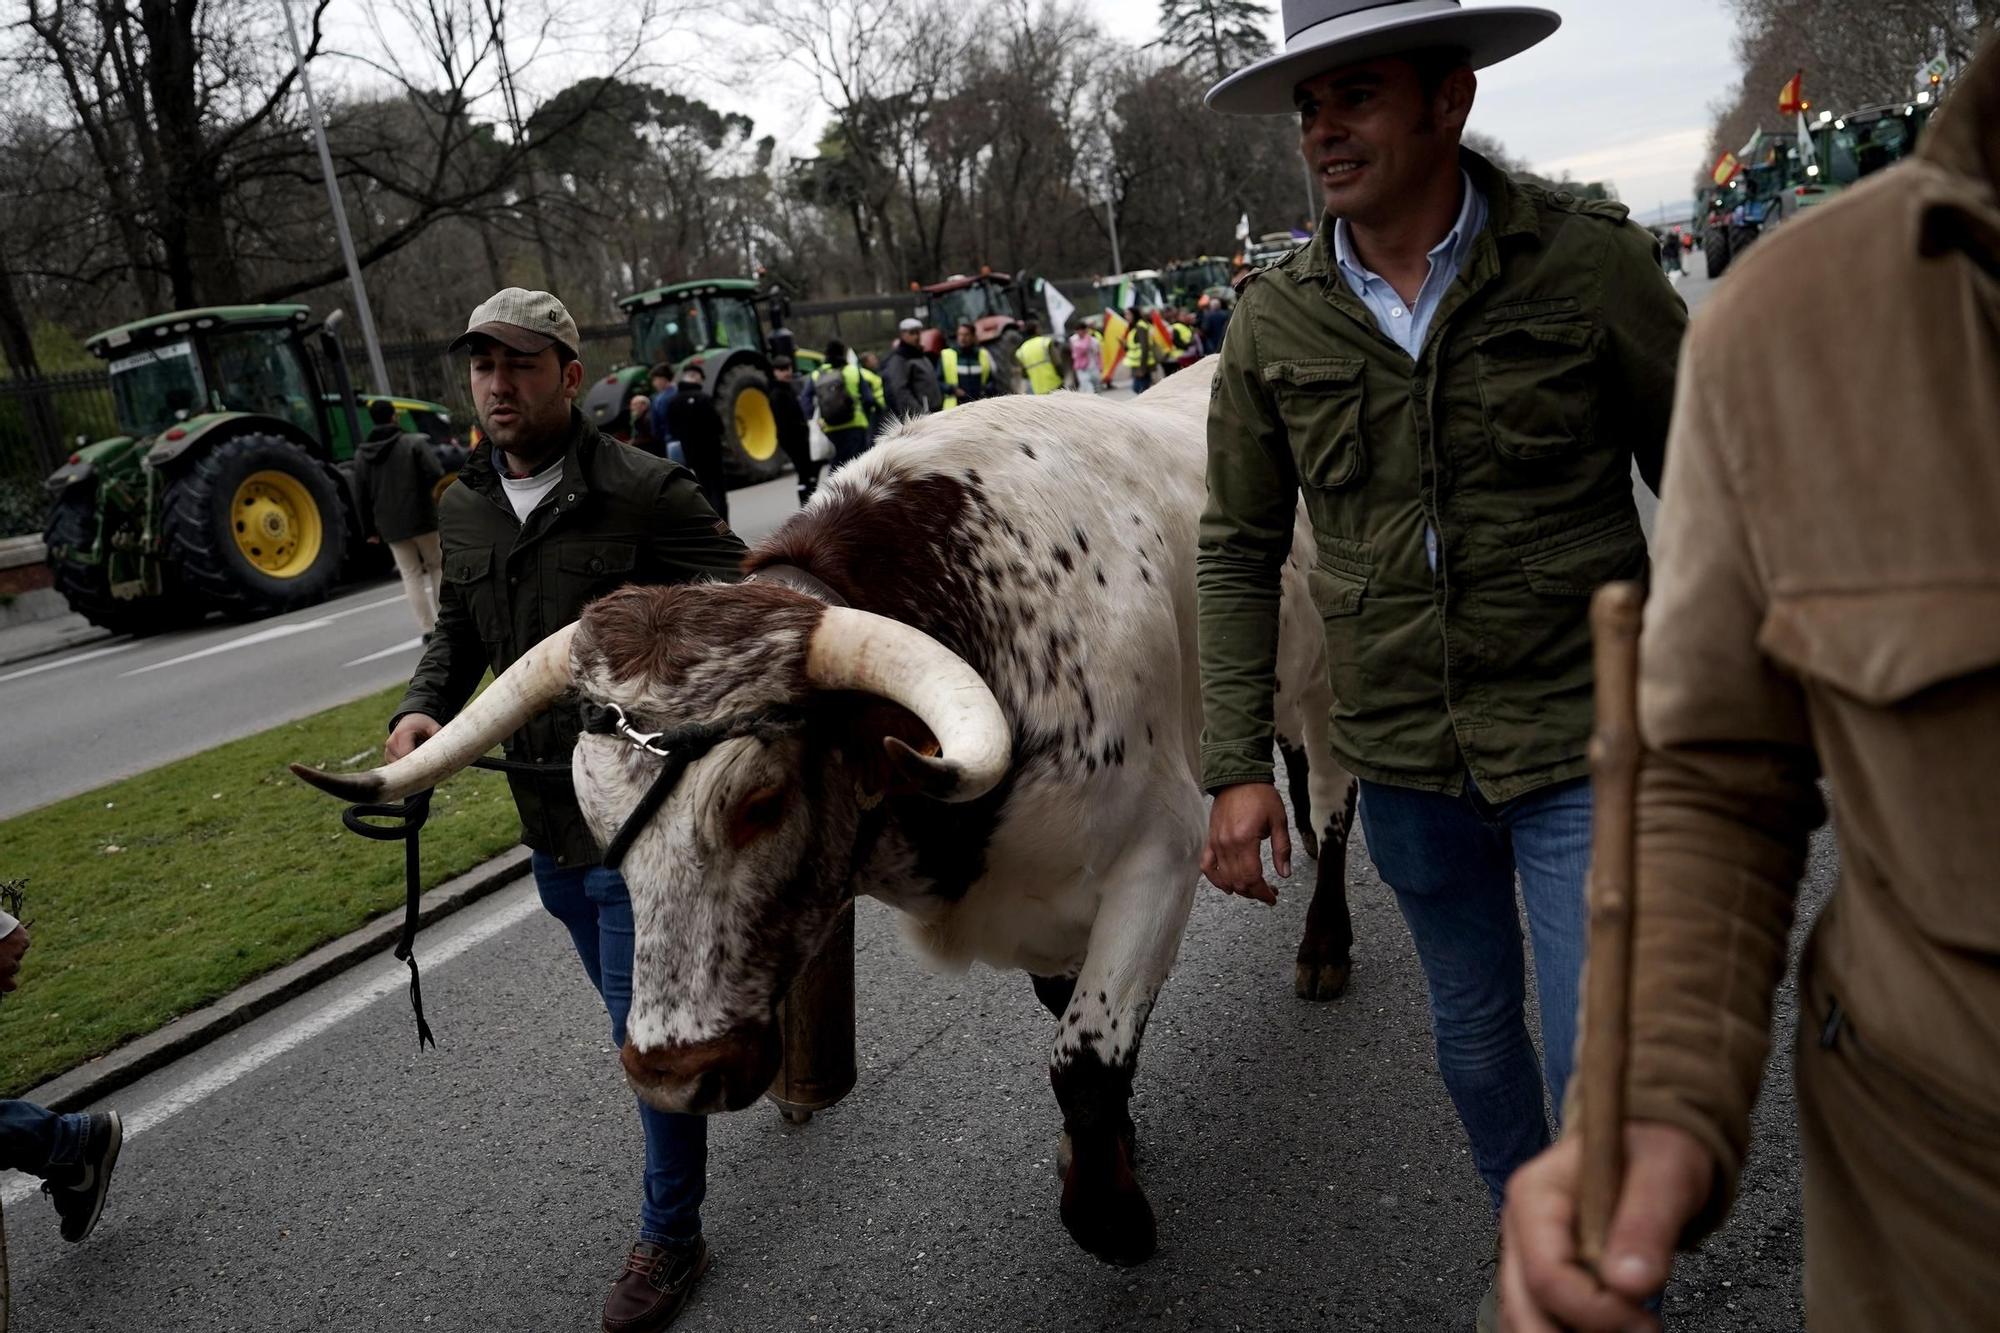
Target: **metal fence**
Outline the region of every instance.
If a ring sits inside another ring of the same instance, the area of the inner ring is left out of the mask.
[[[77,441],[99,439],[117,433],[108,373],[91,369],[25,379],[0,379],[0,537],[41,532],[46,508],[42,480],[71,452]],[[915,309],[916,293],[879,293],[793,304],[789,323],[800,348],[818,350],[836,337],[857,351],[885,351],[894,340],[896,323]],[[395,393],[444,403],[459,421],[470,423],[472,411],[464,365],[446,352],[446,336],[383,345],[384,363]],[[582,358],[587,371],[594,375],[631,362],[630,335],[622,323],[581,328]],[[344,348],[357,390],[368,391],[366,355],[357,343]],[[1088,279],[1055,281],[1074,300],[1089,292]]]
[[[116,433],[116,426],[108,375],[102,371],[77,371],[24,379],[0,379],[0,538],[41,532],[47,502],[41,481],[69,455],[79,437],[90,441]]]

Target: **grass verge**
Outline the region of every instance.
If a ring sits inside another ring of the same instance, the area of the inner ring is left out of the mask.
[[[25,912],[32,938],[17,990],[0,1003],[0,1096],[11,1096],[219,997],[402,904],[403,847],[361,840],[341,827],[338,802],[301,784],[285,770],[291,760],[342,770],[377,764],[383,725],[402,691],[396,687],[0,822],[0,878],[28,880]],[[438,790],[422,839],[424,887],[433,887],[516,844],[520,827],[502,775],[470,770]]]

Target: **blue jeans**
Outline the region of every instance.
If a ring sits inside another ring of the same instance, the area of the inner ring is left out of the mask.
[[[873,440],[869,426],[857,426],[825,431],[834,448],[836,454],[827,469],[829,474],[859,458],[871,447]]]
[[[622,1046],[631,999],[634,935],[633,915],[627,886],[619,873],[598,865],[564,868],[543,852],[534,852],[531,865],[544,907],[567,928],[589,979],[600,994],[609,1013],[613,1043]],[[667,1245],[686,1245],[701,1234],[700,1207],[705,1195],[706,1118],[660,1111],[641,1102],[638,1110],[646,1141],[644,1192],[640,1213],[639,1239]]]
[[[1439,1070],[1471,1143],[1473,1157],[1497,1215],[1509,1175],[1551,1142],[1544,1081],[1558,1121],[1573,1061],[1580,976],[1587,939],[1585,893],[1591,826],[1590,782],[1581,778],[1541,789],[1496,806],[1482,799],[1469,780],[1459,797],[1362,781],[1359,811],[1368,847],[1382,879],[1395,893],[1426,976]],[[1544,1054],[1539,1072],[1525,1019],[1525,964],[1514,890],[1517,873],[1534,952]]]
[[[0,1100],[0,1169],[15,1169],[46,1179],[53,1170],[81,1165],[90,1117],[83,1114],[60,1115],[25,1100]]]

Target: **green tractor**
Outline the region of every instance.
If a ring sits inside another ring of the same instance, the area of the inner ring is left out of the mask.
[[[47,480],[51,503],[44,538],[54,582],[76,612],[112,631],[143,634],[192,623],[212,609],[241,620],[266,616],[321,602],[335,586],[344,566],[381,563],[355,522],[353,492],[346,473],[365,425],[366,399],[354,394],[337,338],[338,312],[316,327],[306,306],[285,304],[198,308],[150,317],[93,335],[86,346],[107,364],[120,435],[79,446]],[[467,455],[442,404],[393,397],[402,428],[431,437],[448,474],[456,473]]]
[[[632,429],[628,402],[636,394],[653,395],[648,373],[655,364],[671,364],[677,373],[698,357],[710,392],[724,423],[727,446],[724,456],[725,475],[732,488],[778,477],[785,465],[770,402],[770,358],[774,353],[758,305],[769,299],[751,280],[709,279],[667,285],[621,298],[617,303],[629,319],[632,364],[615,368],[598,379],[585,394],[581,410],[602,431],[627,440]],[[816,352],[790,351],[801,377],[811,377],[823,360]]]
[[[1203,297],[1228,303],[1234,299],[1232,284],[1233,266],[1229,259],[1214,256],[1202,255],[1188,261],[1169,264],[1164,271],[1163,281],[1169,303],[1179,308],[1195,310]]]

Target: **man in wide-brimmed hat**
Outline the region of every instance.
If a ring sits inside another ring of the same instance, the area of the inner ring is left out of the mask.
[[[1327,217],[1310,243],[1245,279],[1221,355],[1209,420],[1209,493],[1199,557],[1205,784],[1216,793],[1204,869],[1221,889],[1270,898],[1258,853],[1268,836],[1282,874],[1290,861],[1284,811],[1271,778],[1279,581],[1303,492],[1318,546],[1311,584],[1327,630],[1335,752],[1361,780],[1360,813],[1370,853],[1403,912],[1427,978],[1439,1066],[1496,1212],[1509,1174],[1547,1144],[1572,1061],[1590,821],[1586,752],[1592,689],[1587,596],[1602,581],[1643,576],[1648,556],[1633,498],[1631,465],[1657,487],[1686,310],[1660,270],[1654,239],[1619,207],[1515,182],[1459,143],[1477,88],[1473,70],[1526,49],[1557,29],[1557,15],[1526,7],[1463,8],[1450,0],[1285,0],[1283,51],[1222,81],[1207,96],[1217,111],[1299,114],[1302,151],[1323,192]],[[1517,881],[1533,946],[1544,1042],[1539,1069],[1527,1024]]]

